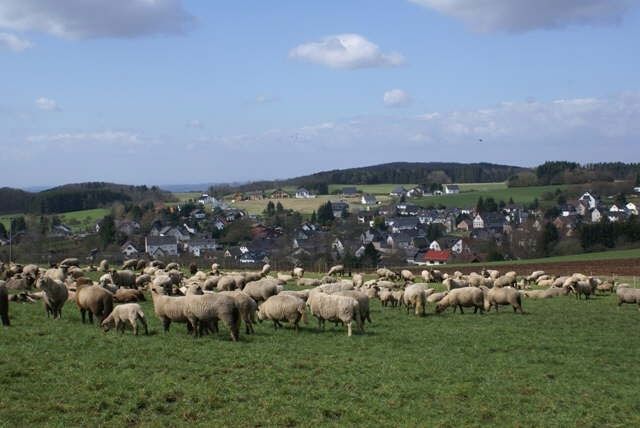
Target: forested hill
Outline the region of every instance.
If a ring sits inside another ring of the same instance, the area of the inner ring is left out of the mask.
[[[24,213],[45,214],[62,213],[66,212],[97,208],[110,205],[114,202],[136,202],[149,201],[158,202],[170,200],[171,194],[155,187],[122,185],[118,184],[98,182],[70,184],[34,193],[12,188],[0,188],[0,214]]]
[[[252,182],[239,186],[227,186],[237,191],[260,190],[288,186],[306,187],[314,190],[321,184],[377,184],[384,183],[401,184],[454,183],[489,182],[505,181],[515,175],[528,169],[522,167],[484,163],[476,163],[470,164],[437,162],[423,163],[396,162],[372,166],[326,171],[304,176],[282,180]]]

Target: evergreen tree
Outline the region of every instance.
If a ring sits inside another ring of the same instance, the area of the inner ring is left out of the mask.
[[[329,201],[319,207],[317,213],[317,217],[318,223],[325,226],[330,224],[334,219],[333,209],[331,203]]]
[[[265,213],[268,217],[272,217],[275,213],[275,206],[273,202],[271,201],[269,201],[265,209]]]
[[[114,241],[116,232],[114,219],[112,215],[106,215],[100,222],[100,227],[99,234],[101,242],[104,248],[105,247]]]
[[[484,213],[485,211],[485,206],[484,199],[481,197],[479,197],[479,198],[476,205],[476,212],[480,213]]]
[[[0,238],[5,239],[7,238],[7,231],[4,225],[4,223],[0,222]]]
[[[510,205],[515,205],[515,203],[513,197],[510,197],[508,203]]]
[[[310,219],[310,223],[314,224],[317,223],[317,218],[316,211],[314,210],[311,215]]]
[[[368,265],[372,267],[377,267],[380,257],[379,252],[377,251],[372,243],[368,243],[365,247],[364,253],[362,257],[363,263]]]
[[[484,208],[486,212],[495,212],[498,210],[498,206],[494,199],[495,198],[489,197],[485,200],[484,204]]]
[[[542,249],[545,256],[549,256],[553,249],[560,239],[559,233],[556,227],[552,222],[547,222],[544,227],[542,237]]]
[[[276,206],[276,211],[277,213],[281,213],[284,212],[284,208],[282,204],[279,201]]]

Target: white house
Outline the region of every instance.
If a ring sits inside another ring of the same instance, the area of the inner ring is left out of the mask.
[[[616,206],[615,204],[610,207],[609,212],[616,213],[622,211],[621,209],[617,207],[617,204]]]
[[[129,241],[126,242],[126,243],[121,246],[121,252],[126,258],[130,258],[137,255],[138,251],[134,245]]]
[[[308,199],[313,198],[316,196],[304,188],[300,188],[296,191],[295,196],[295,198],[300,199]]]
[[[592,209],[596,208],[597,204],[597,199],[592,195],[588,192],[586,192],[578,199],[581,201],[585,202],[587,205],[588,209]]]
[[[459,186],[454,184],[444,184],[443,187],[444,193],[447,194],[459,194],[460,192]]]
[[[637,206],[634,203],[628,202],[625,207],[627,211],[634,215],[638,215],[638,210]]]
[[[485,228],[485,224],[483,218],[478,214],[474,217],[473,222],[473,228],[476,229],[483,229]]]
[[[178,255],[178,244],[176,236],[149,236],[145,238],[145,252],[150,255],[154,257],[159,257],[174,256]]]
[[[437,251],[441,251],[441,248],[439,244],[436,240],[435,240],[430,243],[429,248],[431,250]]]
[[[591,221],[594,223],[600,222],[600,221],[602,218],[602,213],[596,208],[591,211]]]

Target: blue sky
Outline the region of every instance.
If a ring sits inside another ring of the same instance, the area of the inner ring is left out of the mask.
[[[588,162],[606,160],[640,161],[640,2],[633,0],[385,0],[284,1],[74,0],[5,0],[0,3],[0,162],[0,186],[50,185],[91,180],[154,184],[236,181],[294,176],[321,170],[396,161],[487,161],[531,166],[551,158]]]

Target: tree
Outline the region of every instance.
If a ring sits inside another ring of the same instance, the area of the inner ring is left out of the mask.
[[[365,247],[363,256],[362,257],[362,262],[367,265],[371,267],[377,267],[380,257],[379,252],[377,251],[372,243],[368,243]]]
[[[0,222],[0,238],[5,239],[7,238],[7,234],[6,227],[5,229],[4,223]]]
[[[479,197],[479,198],[476,205],[476,212],[481,213],[485,212],[485,206],[484,199],[481,197]]]
[[[625,207],[628,201],[627,200],[624,194],[625,193],[618,193],[615,198],[615,204],[620,208],[621,208]]]
[[[494,199],[495,198],[489,197],[485,200],[484,205],[484,207],[486,212],[495,212],[498,210],[498,206]]]
[[[310,219],[310,223],[314,224],[317,223],[317,218],[316,211],[314,210],[311,215]]]
[[[115,238],[116,231],[114,217],[111,215],[107,215],[101,220],[99,224],[100,228],[99,233],[101,244],[105,247],[111,243],[114,242]]]
[[[510,197],[508,203],[510,205],[515,205],[515,203],[513,197]]]
[[[333,209],[331,203],[329,201],[319,207],[317,213],[317,217],[318,223],[325,226],[331,224],[334,219]]]
[[[277,213],[281,213],[284,212],[284,208],[282,204],[279,201],[276,206],[276,211]]]
[[[264,211],[267,216],[272,217],[275,213],[275,206],[273,202],[271,201],[269,201]]]
[[[12,233],[20,232],[21,231],[25,231],[27,228],[26,222],[24,217],[20,216],[12,219],[10,225]]]
[[[547,222],[544,227],[542,237],[542,249],[545,256],[549,256],[557,243],[560,239],[560,235],[556,227],[552,222]]]

